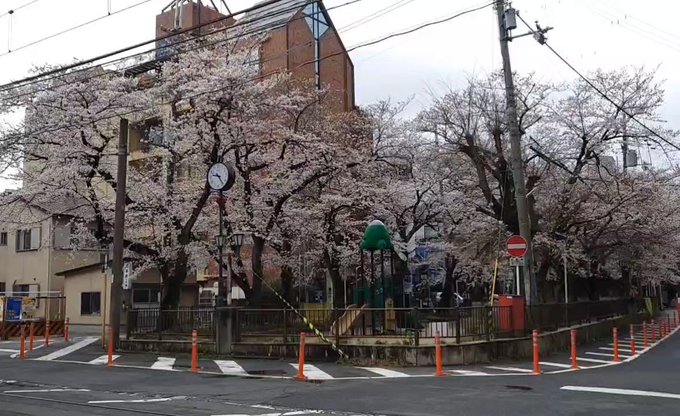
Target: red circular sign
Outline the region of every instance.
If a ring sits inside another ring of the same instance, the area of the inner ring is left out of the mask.
[[[526,254],[528,247],[528,243],[522,236],[516,235],[509,238],[507,242],[507,253],[513,257],[522,257]]]

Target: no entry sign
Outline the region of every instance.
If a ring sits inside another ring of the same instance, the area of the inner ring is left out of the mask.
[[[527,251],[527,247],[528,245],[526,240],[522,236],[516,235],[509,238],[507,242],[507,251],[510,256],[515,257],[524,257]]]

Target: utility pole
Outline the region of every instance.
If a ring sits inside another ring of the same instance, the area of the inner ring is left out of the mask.
[[[496,8],[499,27],[501,52],[506,92],[506,98],[507,106],[506,113],[509,130],[511,149],[511,164],[520,235],[527,241],[527,252],[524,258],[524,276],[522,276],[525,297],[528,303],[537,303],[537,289],[535,275],[533,269],[533,248],[530,221],[529,217],[521,145],[521,140],[515,91],[508,44],[509,29],[517,26],[512,21],[512,25],[505,25],[505,0],[496,0]],[[511,15],[514,21],[514,14]]]
[[[109,313],[109,319],[113,334],[113,345],[119,347],[120,331],[120,322],[122,306],[123,263],[124,241],[124,228],[126,201],[127,148],[128,138],[128,120],[121,117],[119,131],[116,195],[115,208],[113,252],[113,262],[112,266],[113,280],[111,287],[111,297]]]

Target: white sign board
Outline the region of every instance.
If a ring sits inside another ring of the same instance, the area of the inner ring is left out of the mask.
[[[122,286],[124,290],[128,290],[131,289],[131,264],[129,263],[125,263],[123,267],[123,281]]]

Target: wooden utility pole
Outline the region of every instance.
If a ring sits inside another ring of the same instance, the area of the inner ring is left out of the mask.
[[[527,303],[537,303],[537,290],[533,265],[533,249],[531,228],[528,209],[521,144],[521,137],[518,119],[518,113],[516,105],[516,97],[508,45],[509,35],[505,20],[505,0],[496,0],[496,9],[499,27],[501,52],[506,92],[506,99],[507,105],[506,114],[509,130],[511,149],[511,165],[520,235],[527,241],[527,252],[524,258],[524,273],[522,277],[524,292]]]
[[[126,194],[127,155],[128,133],[128,120],[121,117],[119,131],[116,193],[112,268],[113,276],[113,280],[111,288],[111,297],[109,313],[109,321],[112,329],[113,345],[119,347],[120,331],[120,325],[122,306],[123,262]]]

